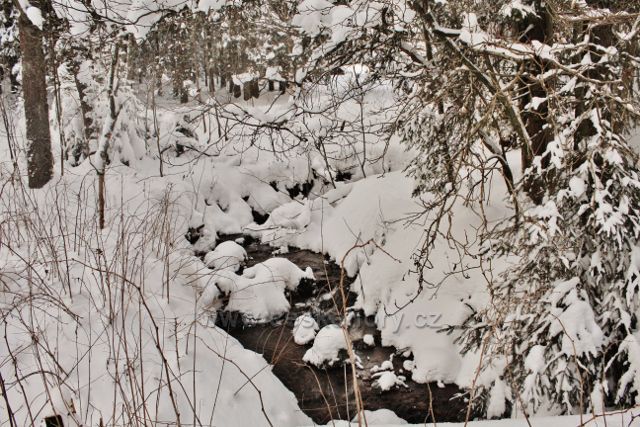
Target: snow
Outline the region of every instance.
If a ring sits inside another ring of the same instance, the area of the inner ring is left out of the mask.
[[[347,345],[345,339],[345,333],[341,327],[337,325],[331,324],[322,328],[317,334],[314,340],[313,345],[303,356],[303,361],[319,367],[326,364],[330,366],[339,361],[339,354],[340,350],[347,350]]]
[[[247,259],[247,254],[244,248],[236,242],[230,241],[225,241],[216,246],[214,250],[206,254],[203,262],[210,268],[218,270],[229,270],[235,272],[239,270],[242,265]]]
[[[380,372],[373,375],[376,379],[374,382],[374,386],[379,388],[382,392],[390,390],[394,387],[398,386],[402,386],[407,387],[405,382],[406,378],[401,375],[397,375],[392,371],[383,371],[385,372]]]
[[[388,147],[371,138],[370,154],[383,156],[360,171],[353,154],[341,146],[331,153],[332,169],[355,172],[349,182],[320,183],[319,176],[330,182],[331,173],[318,153],[302,149],[283,157],[268,138],[253,138],[250,131],[233,129],[228,146],[205,145],[201,134],[189,142],[208,155],[173,158],[172,177],[157,177],[157,159],[146,158],[144,144],[117,145],[133,139],[124,131],[116,143],[118,156],[107,169],[108,228],[102,231],[91,229],[89,245],[62,253],[62,236],[51,237],[56,256],[69,261],[72,292],[65,294],[65,284],[46,268],[50,258],[40,258],[27,243],[13,253],[0,245],[0,277],[18,293],[30,260],[55,293],[56,301],[41,301],[35,314],[21,308],[7,318],[8,343],[0,343],[0,366],[15,380],[7,347],[22,349],[16,361],[22,372],[37,371],[37,345],[31,341],[34,333],[43,342],[54,343],[58,361],[45,358],[54,370],[56,361],[68,374],[66,387],[58,386],[51,401],[45,399],[41,380],[29,380],[24,399],[44,408],[43,413],[65,413],[66,424],[96,425],[98,417],[112,412],[112,404],[124,405],[141,397],[114,386],[114,378],[129,376],[128,368],[149,393],[144,399],[159,401],[151,416],[164,420],[175,416],[166,387],[158,388],[158,379],[175,386],[185,423],[196,422],[190,408],[197,404],[199,413],[213,414],[203,425],[268,425],[257,401],[264,398],[266,414],[274,425],[291,426],[311,423],[261,357],[242,348],[238,342],[212,323],[223,310],[240,313],[247,323],[264,323],[285,315],[291,307],[287,295],[303,280],[314,280],[313,273],[277,256],[238,272],[248,258],[241,239],[217,243],[224,234],[248,233],[275,247],[274,254],[285,254],[290,245],[327,254],[354,279],[355,308],[375,318],[383,345],[405,350],[414,358],[401,366],[417,382],[439,381],[469,387],[481,357],[476,353],[460,356],[455,334],[439,334],[438,327],[459,324],[470,312],[466,304],[481,308],[488,298],[474,243],[462,254],[441,238],[435,241],[431,266],[424,275],[430,284],[420,294],[412,257],[424,239],[424,223],[432,212],[409,224],[406,218],[422,210],[421,200],[411,197],[416,183],[403,172],[410,156],[394,139]],[[558,321],[552,323],[551,334],[562,335],[562,353],[594,354],[604,339],[576,279],[556,284],[556,292],[548,304]],[[336,44],[352,35],[351,20],[375,23],[380,4],[366,11],[321,0],[305,0],[298,5],[297,25],[310,35],[331,29],[330,42]],[[62,208],[66,231],[75,238],[87,237],[75,230],[75,209],[90,207],[85,218],[92,218],[95,192],[90,186],[94,171],[86,163],[56,179],[70,203],[56,204],[54,185],[37,194],[38,205],[57,218],[54,208]],[[317,366],[334,365],[347,346],[343,329],[337,325],[320,326],[308,312],[295,319],[293,341],[300,346],[313,342],[302,361]],[[223,113],[261,122],[277,122],[294,117],[292,105],[285,100],[267,107],[256,100],[256,105],[227,106]],[[503,414],[511,388],[498,377],[503,368],[498,361],[494,370],[478,378],[479,383],[490,387],[488,416]],[[473,207],[456,202],[452,221],[444,225],[456,238],[473,240],[481,224]],[[621,381],[639,388],[640,348],[637,335],[630,335],[620,349],[628,354],[631,366]],[[530,211],[533,220],[543,217],[550,228],[530,231],[540,239],[559,231],[558,207],[551,201]],[[396,373],[390,359],[372,370],[379,391],[405,386],[405,377]],[[474,15],[469,14],[458,37],[480,51],[489,44]],[[484,207],[491,225],[506,215],[505,187],[497,183]],[[345,66],[346,74],[333,80],[331,90],[350,90],[371,71],[358,63]],[[164,112],[160,122],[163,148],[182,138],[174,131],[182,113]],[[544,346],[528,349],[525,365],[533,382],[544,369]],[[389,410],[365,411],[369,425],[405,423]],[[578,173],[569,181],[570,197],[581,198],[588,185]],[[114,276],[108,287],[100,270],[106,265],[126,273],[135,286]],[[285,190],[314,179],[310,195],[291,199]],[[623,203],[600,214],[605,224],[615,224],[627,206]],[[545,426],[577,425],[578,417],[537,418]],[[383,88],[366,99],[367,108],[389,102],[390,94]],[[523,419],[468,423],[473,426],[524,426]],[[318,135],[326,136],[325,122],[311,117],[304,125]],[[527,6],[516,0],[506,5],[502,13],[527,12]],[[335,116],[357,118],[356,104],[346,104]],[[199,0],[199,10],[219,9],[225,1]],[[201,238],[192,246],[183,238],[188,227],[198,230]],[[553,59],[553,52],[544,44],[531,47],[540,57]],[[123,262],[121,235],[130,238],[127,262]],[[270,215],[264,224],[256,225],[251,211]],[[195,381],[197,392],[181,384],[182,377]],[[29,424],[24,407],[17,412],[22,425]],[[605,152],[608,161],[621,161],[618,152]],[[362,339],[367,346],[376,345],[373,335],[365,334]],[[280,79],[280,69],[269,68],[268,78]],[[4,307],[16,303],[8,292],[1,302]],[[536,109],[547,100],[536,97],[528,107]],[[141,356],[132,358],[121,352],[128,346]],[[492,265],[495,276],[505,267],[498,261]],[[243,82],[255,75],[235,75],[235,82]],[[406,9],[402,21],[408,23],[415,17]],[[531,54],[516,45],[513,55]],[[132,168],[120,165],[127,152]],[[375,127],[375,119],[367,115],[366,127]],[[162,368],[168,364],[171,379],[164,378]],[[123,350],[114,349],[108,341],[116,339]],[[83,77],[88,77],[90,64],[83,64]],[[156,345],[168,356],[166,362],[159,356]],[[104,264],[92,246],[105,254]],[[206,253],[202,263],[193,253]],[[595,269],[599,260],[596,255],[590,260]],[[80,413],[69,412],[69,401]],[[167,211],[166,221],[155,216]],[[117,395],[114,402],[100,397]],[[24,216],[34,218],[35,207]],[[51,295],[37,288],[36,295]],[[102,166],[98,155],[93,164]],[[80,392],[91,388],[91,396]]]
[[[501,14],[508,17],[512,17],[516,11],[520,17],[524,17],[528,15],[535,15],[535,11],[534,7],[530,5],[526,5],[521,2],[521,0],[512,0],[503,6],[501,10]]]
[[[43,28],[43,17],[41,11],[38,7],[30,6],[26,7],[26,12],[27,16],[34,26],[35,25],[38,29],[42,30]]]
[[[227,4],[228,0],[199,0],[198,3],[197,9],[203,12],[208,12],[211,10],[218,10]]]
[[[629,368],[623,375],[621,379],[621,385],[616,396],[618,400],[623,397],[628,385],[633,384],[635,390],[638,390],[640,386],[640,341],[637,333],[625,338],[619,352],[626,353],[629,361]],[[640,397],[636,396],[636,404],[638,404]]]
[[[586,192],[586,184],[583,179],[580,178],[576,176],[575,176],[570,179],[569,186],[571,190],[573,193],[574,197],[579,198]]]
[[[225,309],[231,312],[240,312],[248,323],[261,323],[270,321],[288,312],[290,304],[285,294],[285,290],[294,291],[302,279],[314,280],[313,273],[309,267],[304,271],[300,269],[290,261],[284,258],[271,258],[250,268],[246,268],[240,276],[232,272],[223,270],[214,272],[212,279],[208,286],[216,286],[225,294],[229,295],[229,300]],[[212,302],[205,301],[202,303],[210,305]]]
[[[374,411],[368,410],[364,410],[362,414],[366,420],[367,424],[375,426],[378,425],[405,425],[409,423],[398,416],[392,411],[388,409],[379,409]],[[357,422],[358,416],[356,415],[352,420],[352,422]]]
[[[636,418],[639,413],[638,409],[619,412],[609,412],[605,414],[592,414],[564,416],[552,416],[531,417],[527,420],[521,417],[514,419],[507,419],[480,421],[458,422],[437,422],[437,426],[450,427],[526,427],[530,426],[561,427],[574,427],[582,425],[596,427],[618,426],[631,427],[640,425],[640,421]],[[397,418],[396,414],[389,414],[385,409],[376,411],[364,411],[368,425],[391,427],[402,426],[408,427],[413,426],[425,426],[425,423],[408,425],[406,421]],[[328,427],[346,427],[357,426],[357,419],[355,418],[350,422],[339,420],[334,420],[325,425]],[[380,418],[377,417],[379,411],[385,411],[380,414]],[[426,423],[427,427],[434,423]],[[371,414],[372,420],[368,420]]]
[[[297,7],[299,14],[294,17],[292,24],[299,27],[307,33],[312,36],[317,34],[321,31],[323,24],[328,26],[331,24],[332,20],[330,12],[333,7],[333,4],[326,0],[303,0]]]
[[[509,387],[502,379],[498,378],[491,389],[490,396],[487,409],[487,417],[491,419],[503,416],[506,410],[506,403],[511,394],[510,393]]]
[[[285,79],[281,76],[280,72],[282,71],[280,67],[275,67],[271,66],[266,69],[264,78],[267,79],[277,81],[284,81]]]
[[[18,425],[31,425],[29,406],[37,424],[44,416],[60,414],[65,425],[98,425],[101,418],[107,424],[123,410],[154,420],[176,419],[175,400],[182,424],[233,425],[276,425],[289,426],[310,424],[311,420],[300,411],[295,398],[270,371],[263,357],[245,349],[232,337],[212,324],[194,303],[198,290],[206,288],[206,266],[193,254],[183,236],[188,224],[193,193],[176,178],[172,191],[165,181],[141,176],[127,168],[109,167],[106,174],[107,196],[107,228],[100,231],[91,219],[81,226],[74,221],[77,208],[82,207],[90,219],[94,213],[94,190],[86,191],[84,182],[92,168],[87,163],[54,180],[45,190],[28,193],[33,200],[24,199],[20,209],[26,217],[37,211],[31,203],[37,203],[39,215],[56,220],[48,226],[65,232],[49,234],[52,228],[41,228],[50,238],[49,257],[65,257],[69,277],[48,274],[40,258],[25,245],[0,246],[0,273],[3,289],[0,298],[6,337],[0,344],[0,359],[4,380],[11,384],[25,373],[45,371],[51,375],[34,375],[21,382],[22,390],[19,395],[12,387],[9,394]],[[20,293],[28,287],[35,298],[28,304],[21,303]],[[74,250],[64,251],[82,236],[90,241]],[[24,271],[34,271],[39,279],[23,281]],[[160,232],[163,217],[172,227]],[[128,260],[121,255],[127,248],[131,249]],[[256,403],[260,398],[264,403],[264,413]],[[140,213],[140,207],[149,207],[147,214]],[[0,411],[7,413],[2,400]]]
[[[366,345],[370,346],[374,346],[375,344],[375,343],[373,335],[369,334],[365,334],[363,337],[363,341]]]
[[[392,360],[386,360],[379,366],[375,366],[371,368],[371,372],[376,372],[388,370],[393,370],[393,365]]]
[[[311,220],[311,202],[307,200],[303,203],[297,201],[293,201],[278,207],[272,211],[270,216],[264,225],[257,229],[266,229],[276,227],[285,228],[295,230],[301,230],[307,227]]]
[[[556,284],[553,295],[550,299],[551,311],[554,320],[551,324],[550,335],[562,335],[561,349],[564,354],[571,357],[575,355],[580,356],[590,354],[595,355],[597,350],[604,342],[603,333],[595,320],[595,314],[592,309],[583,290],[579,288],[579,278],[573,279]],[[538,364],[542,362],[537,360]]]
[[[468,313],[461,301],[472,301],[479,305],[487,298],[482,285],[484,281],[478,270],[470,269],[478,263],[470,257],[460,260],[456,252],[443,243],[434,254],[433,264],[437,267],[429,271],[429,280],[435,283],[445,280],[436,293],[424,290],[413,303],[406,303],[416,295],[417,281],[415,276],[406,273],[412,266],[411,256],[422,241],[422,228],[417,224],[405,224],[401,219],[421,208],[412,196],[413,180],[404,176],[400,171],[385,174],[373,176],[328,192],[325,197],[316,198],[311,206],[311,222],[304,230],[294,233],[270,229],[263,231],[262,240],[277,246],[286,243],[297,247],[326,252],[339,263],[343,262],[347,273],[352,276],[359,275],[353,290],[358,296],[355,306],[363,309],[366,315],[375,315],[384,345],[410,349],[414,355],[414,366],[411,372],[413,380],[420,382],[439,380],[466,382],[459,375],[462,360],[453,341],[456,337],[436,332],[439,325],[460,323]],[[472,224],[477,224],[478,218],[470,209],[460,206],[455,208],[457,221],[451,229],[463,237],[465,228]],[[487,207],[487,214],[493,218],[500,218],[505,212],[500,206],[502,197],[499,187],[495,193],[495,203]],[[447,271],[460,262],[469,269],[464,276],[460,274],[446,275]],[[364,243],[370,240],[377,242],[386,253],[372,245],[352,251],[345,256],[354,245]],[[496,272],[502,267],[496,263]],[[407,304],[401,311],[396,308]]]
[[[299,345],[304,345],[308,343],[313,340],[316,336],[319,327],[317,323],[313,317],[308,312],[296,318],[293,329],[294,342]]]
[[[197,158],[186,155],[173,160],[172,177],[157,179],[157,162],[137,160],[136,170],[147,171],[135,182],[154,181],[159,188],[166,189],[186,200],[179,203],[183,224],[171,228],[178,235],[184,235],[188,226],[198,230],[202,237],[189,249],[205,254],[204,264],[192,260],[201,268],[184,280],[193,293],[183,300],[210,328],[222,310],[240,313],[248,324],[268,322],[287,313],[291,307],[286,293],[294,290],[302,279],[314,280],[310,269],[302,270],[283,258],[273,258],[236,274],[246,255],[239,243],[217,241],[225,234],[246,233],[255,235],[275,248],[298,247],[326,253],[339,264],[344,260],[346,272],[357,280],[353,290],[358,295],[356,307],[375,317],[383,344],[409,350],[414,358],[404,369],[417,382],[440,380],[466,385],[474,373],[473,368],[462,370],[461,365],[473,365],[459,356],[454,336],[437,333],[437,326],[458,323],[469,313],[461,301],[472,301],[476,306],[486,299],[481,275],[470,269],[467,276],[446,274],[459,261],[456,251],[439,242],[429,280],[435,283],[445,280],[437,293],[427,289],[403,310],[394,314],[397,308],[416,296],[417,281],[415,276],[407,273],[413,266],[411,256],[422,240],[422,228],[418,223],[406,224],[403,218],[422,209],[418,201],[412,197],[415,182],[401,171],[413,153],[402,151],[396,141],[386,149],[371,142],[372,156],[387,150],[383,161],[366,165],[366,180],[349,160],[336,159],[333,167],[355,171],[350,183],[336,182],[336,187],[315,185],[308,197],[292,200],[285,190],[314,176],[327,176],[323,160],[312,153],[284,159],[255,147],[269,144],[262,139],[248,144],[248,136],[238,132],[227,147],[203,147],[196,139],[188,142],[201,149],[207,149],[216,156]],[[340,350],[346,349],[342,328],[331,324],[318,332],[312,346],[304,355],[304,362],[320,366],[337,362]],[[166,112],[161,121],[163,143],[170,147],[177,123],[185,124],[180,113]],[[470,208],[456,206],[457,223],[451,228],[462,235],[467,226],[477,224],[477,217]],[[287,111],[287,103],[270,108],[256,105],[253,112],[268,120],[276,119]],[[375,379],[382,390],[399,384],[400,378],[385,364],[386,373]],[[494,192],[496,201],[486,207],[492,219],[502,216],[500,188]],[[313,328],[296,328],[294,342],[309,344]],[[113,218],[120,203],[118,192],[108,193]],[[372,104],[378,106],[388,101],[388,93],[382,91],[373,95]],[[253,222],[252,210],[270,216],[261,227]],[[463,265],[472,267],[478,263],[470,257],[462,260]],[[350,249],[370,240],[376,242],[359,249]],[[138,190],[141,205],[148,193]],[[349,67],[349,74],[367,70]],[[353,108],[345,108],[344,115],[353,114]],[[127,198],[138,186],[127,188]],[[109,188],[121,188],[110,181]],[[263,375],[274,378],[266,369]],[[158,284],[165,279],[156,277]]]
[[[544,346],[540,345],[536,345],[530,349],[528,354],[525,360],[525,368],[534,373],[542,372],[545,367],[544,350]]]

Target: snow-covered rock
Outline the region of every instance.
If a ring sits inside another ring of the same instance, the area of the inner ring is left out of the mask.
[[[285,290],[295,290],[302,279],[314,280],[313,271],[309,267],[304,271],[285,258],[272,258],[245,270],[241,276],[229,271],[222,270],[214,274],[214,282],[224,293],[229,295],[229,300],[225,310],[243,313],[246,321],[258,323],[266,322],[278,317],[287,312],[291,306],[285,295]]]
[[[373,377],[377,379],[374,383],[374,387],[378,388],[382,391],[387,391],[391,389],[396,386],[402,386],[407,387],[405,382],[406,378],[404,376],[395,374],[395,372],[391,371],[385,371],[374,374]]]
[[[221,243],[212,251],[207,254],[204,259],[204,263],[210,268],[218,270],[229,270],[234,272],[238,271],[243,263],[247,258],[247,254],[244,248],[234,241],[226,241]]]
[[[312,269],[308,267],[303,271],[286,258],[274,257],[245,270],[243,276],[251,279],[260,278],[265,278],[272,281],[284,281],[286,289],[291,290],[295,289],[302,279],[315,280]]]
[[[391,360],[384,360],[386,361],[382,362],[380,366],[376,365],[369,370],[374,373],[382,371],[387,371],[392,370],[394,369],[393,364]]]
[[[345,339],[344,332],[338,325],[332,324],[324,327],[320,330],[316,336],[312,347],[307,351],[303,357],[303,361],[317,366],[321,366],[325,364],[332,365],[339,360],[339,354],[340,350],[348,349]]]
[[[319,328],[318,324],[313,317],[308,312],[296,318],[293,329],[294,342],[299,345],[304,345],[313,340],[314,339]]]
[[[307,227],[311,221],[311,203],[308,199],[304,204],[297,201],[293,201],[276,208],[271,214],[264,226],[266,228],[278,227],[296,230],[301,230]]]
[[[214,220],[214,215],[211,215],[211,207],[207,206],[203,212],[193,210],[192,216],[190,222],[190,226],[195,232],[197,236],[197,240],[193,245],[194,250],[197,252],[206,252],[215,246],[217,239],[217,229]]]
[[[376,343],[375,342],[373,335],[369,334],[365,334],[363,337],[363,341],[366,345],[371,346],[372,346]]]

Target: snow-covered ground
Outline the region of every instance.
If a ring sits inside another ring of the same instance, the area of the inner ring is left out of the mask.
[[[582,426],[599,427],[631,427],[640,425],[640,410],[617,412],[596,415],[590,414],[582,416],[533,417],[529,418],[477,421],[473,421],[466,423],[425,423],[419,425],[426,426],[461,427],[469,426],[474,427],[574,427]],[[377,411],[365,411],[367,424],[382,427],[394,427],[398,426],[409,427],[412,426],[398,419],[396,415],[383,410]],[[331,422],[326,426],[339,427],[346,427],[358,425],[355,419],[350,423],[342,420]]]

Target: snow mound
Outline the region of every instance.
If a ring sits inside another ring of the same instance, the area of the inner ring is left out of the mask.
[[[247,254],[244,248],[234,241],[226,241],[221,243],[212,251],[207,254],[204,259],[204,263],[210,268],[217,270],[227,270],[235,272],[239,270],[242,264],[247,258]]]
[[[197,240],[193,245],[194,252],[206,252],[210,250],[215,246],[217,239],[217,229],[213,220],[213,216],[208,214],[207,209],[203,212],[198,211],[194,209],[191,216],[190,225],[190,229],[193,229],[197,235]]]
[[[385,372],[380,372],[373,375],[376,380],[373,386],[378,388],[382,391],[387,391],[391,389],[396,386],[402,386],[407,387],[406,382],[405,384],[406,378],[401,375],[397,375],[392,371],[383,371]]]
[[[303,230],[311,223],[311,204],[308,200],[303,204],[297,201],[293,201],[274,209],[269,218],[262,227],[266,229],[277,227],[295,230]]]
[[[339,351],[347,348],[344,333],[340,326],[332,324],[324,327],[319,331],[315,339],[312,347],[303,355],[303,361],[319,367],[325,364],[332,365],[339,360]]]
[[[296,318],[293,329],[294,342],[299,345],[304,345],[313,340],[316,336],[319,327],[317,323],[313,317],[308,312]]]
[[[304,271],[285,258],[273,258],[244,270],[243,275],[238,275],[230,271],[219,271],[214,274],[214,281],[207,286],[216,286],[224,293],[229,295],[229,300],[225,310],[241,313],[249,323],[265,323],[284,314],[291,308],[289,302],[285,295],[285,290],[294,291],[302,279],[314,280],[313,272],[309,267]]]
[[[303,271],[286,258],[274,257],[245,270],[243,276],[252,279],[259,278],[266,278],[272,281],[284,281],[287,290],[294,290],[302,279],[306,279],[311,280],[315,280],[312,269],[308,267]]]
[[[371,426],[390,426],[388,427],[403,425],[408,425],[407,421],[399,417],[392,411],[388,409],[379,409],[374,411],[370,410],[365,410],[361,412],[366,420],[366,425]],[[336,427],[345,427],[358,426],[358,417],[356,414],[350,422],[345,420],[333,420],[328,423],[327,426]]]
[[[409,423],[397,415],[392,411],[388,409],[379,409],[374,411],[368,410],[363,411],[368,425],[405,425]],[[352,420],[352,422],[358,422],[358,418],[356,415]]]
[[[376,372],[393,370],[393,364],[391,360],[385,360],[380,366],[376,365],[369,370],[374,373]]]
[[[365,334],[363,337],[363,341],[366,345],[370,346],[374,346],[375,345],[375,341],[373,335],[369,334]]]

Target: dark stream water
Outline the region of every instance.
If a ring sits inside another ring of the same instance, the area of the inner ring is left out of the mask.
[[[301,284],[297,291],[288,295],[292,308],[284,318],[265,324],[248,326],[223,320],[219,320],[219,326],[225,329],[246,348],[261,354],[273,367],[273,372],[297,398],[301,409],[318,424],[325,424],[332,419],[352,419],[356,414],[351,367],[347,362],[323,369],[306,364],[301,359],[312,343],[302,346],[294,343],[292,331],[295,319],[303,313],[311,312],[321,328],[327,324],[340,322],[335,303],[342,304],[337,289],[340,279],[340,269],[338,265],[325,259],[323,255],[304,250],[291,249],[288,253],[276,256],[285,257],[304,270],[308,266],[313,269],[316,281]],[[466,405],[463,398],[457,397],[462,391],[454,385],[418,384],[409,379],[411,373],[402,371],[403,363],[406,359],[393,348],[381,346],[379,334],[372,319],[363,317],[361,313],[354,312],[350,328],[356,354],[360,359],[361,365],[357,372],[359,385],[365,409],[372,410],[384,408],[392,410],[400,417],[412,423],[433,422],[430,409],[430,401],[435,421],[463,421]],[[369,369],[390,359],[392,355],[395,373],[407,376],[406,387],[397,387],[384,392],[373,386],[374,380]],[[274,248],[245,237],[244,246],[250,258],[247,267],[273,257]],[[360,338],[365,334],[373,334],[376,346],[367,346]],[[223,240],[234,240],[241,236],[226,236]],[[348,303],[352,303],[354,295],[350,294]]]

